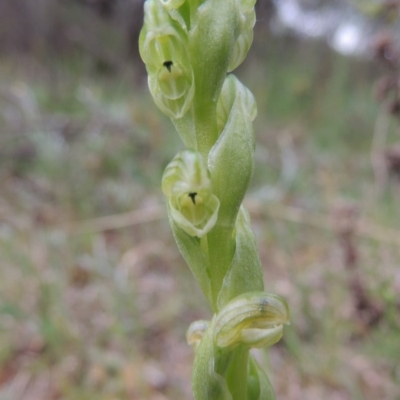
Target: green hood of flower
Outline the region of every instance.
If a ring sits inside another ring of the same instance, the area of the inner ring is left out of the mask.
[[[169,209],[173,222],[191,236],[202,237],[212,229],[217,221],[220,204],[219,200],[212,192],[212,187],[211,182],[207,168],[200,153],[190,150],[184,150],[177,155],[167,167],[163,175],[162,182],[162,189],[168,200]]]

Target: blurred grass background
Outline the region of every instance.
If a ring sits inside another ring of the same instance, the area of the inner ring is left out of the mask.
[[[194,319],[208,319],[211,312],[177,250],[166,219],[160,181],[164,167],[183,146],[168,119],[157,110],[150,97],[134,40],[140,18],[133,8],[107,9],[106,2],[47,2],[53,13],[41,23],[26,17],[32,29],[23,24],[0,32],[1,53],[0,72],[0,400],[13,400],[137,400],[192,399],[190,387],[192,351],[185,342],[185,330]],[[399,179],[389,171],[383,186],[377,179],[370,158],[378,118],[388,122],[386,146],[398,143],[398,122],[384,115],[372,92],[375,81],[385,72],[377,62],[345,58],[330,51],[323,43],[302,41],[290,36],[274,37],[267,30],[268,7],[258,24],[255,43],[246,61],[236,73],[253,92],[258,102],[256,170],[246,202],[251,214],[265,271],[266,288],[287,298],[293,317],[281,343],[256,355],[269,371],[278,399],[357,399],[400,399],[400,246]],[[29,1],[1,2],[4,22],[17,17]]]

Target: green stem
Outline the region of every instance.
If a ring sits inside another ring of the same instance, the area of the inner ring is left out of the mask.
[[[247,400],[247,381],[248,371],[249,351],[247,347],[243,346],[240,346],[233,351],[233,355],[229,369],[227,375],[227,383],[230,391],[232,395],[232,400]]]
[[[229,269],[233,254],[232,229],[218,225],[207,235],[208,243],[208,249],[210,270],[209,272],[211,287],[211,292],[213,303],[213,307],[214,311],[218,311],[218,303],[217,305],[218,295],[222,286],[224,278]]]
[[[212,147],[215,143],[218,137],[217,121],[216,114],[216,103],[211,100],[209,101],[200,100],[196,97],[194,104],[195,124],[197,145],[199,153],[200,151],[206,161],[208,159],[208,155]]]

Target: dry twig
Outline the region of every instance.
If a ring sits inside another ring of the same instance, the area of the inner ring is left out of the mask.
[[[77,235],[100,232],[103,231],[125,228],[161,219],[166,217],[166,211],[161,206],[157,206],[153,207],[135,210],[131,212],[107,216],[75,223],[68,231],[73,235]]]

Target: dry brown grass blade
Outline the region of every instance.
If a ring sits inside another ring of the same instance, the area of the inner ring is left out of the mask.
[[[99,232],[130,227],[136,225],[158,220],[167,217],[167,213],[164,207],[154,206],[154,207],[135,210],[131,212],[107,216],[83,221],[73,224],[69,231],[73,235],[79,235]]]

